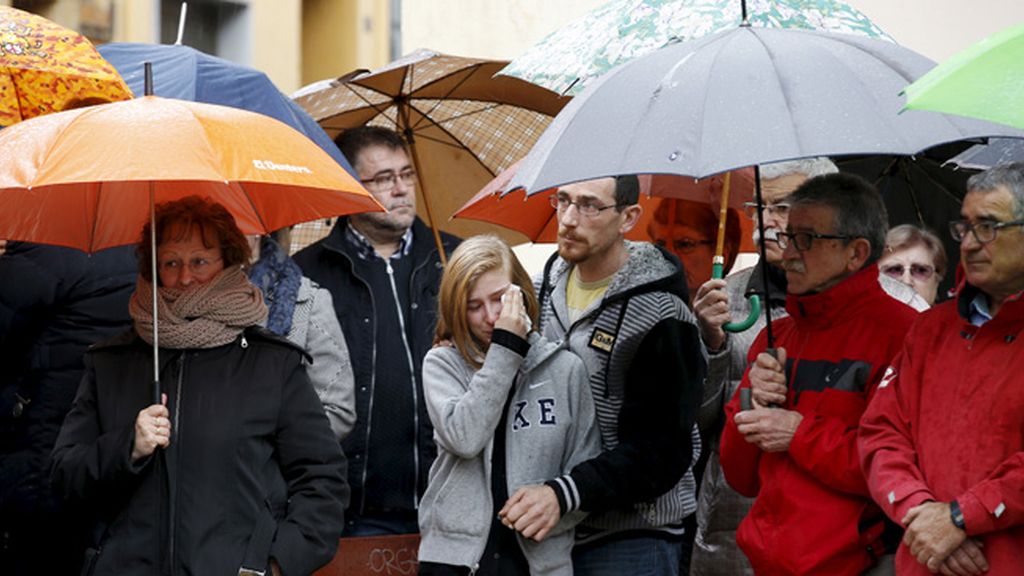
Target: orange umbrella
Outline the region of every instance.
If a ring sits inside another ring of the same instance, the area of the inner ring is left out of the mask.
[[[364,188],[311,140],[277,120],[240,109],[148,96],[139,99],[88,107],[35,118],[0,131],[0,238],[69,246],[90,252],[138,241],[142,225],[148,219],[151,203],[172,200],[192,194],[208,196],[227,207],[246,234],[264,234],[301,221],[383,209]]]
[[[85,37],[40,16],[5,6],[0,7],[0,127],[6,127],[26,119],[93,103],[132,99],[132,93],[114,68],[102,57]]]
[[[109,247],[137,242],[144,222],[153,219],[154,204],[194,194],[208,196],[228,208],[245,234],[264,234],[299,221],[384,209],[359,183],[309,138],[273,118],[239,109],[145,95],[139,99],[94,106],[33,118],[0,131],[0,238],[69,246],[93,252]],[[153,281],[154,323],[154,402],[160,401],[156,300],[157,283]],[[156,275],[155,228],[151,241],[153,279]]]

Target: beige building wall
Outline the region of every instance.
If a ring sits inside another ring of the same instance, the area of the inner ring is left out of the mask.
[[[303,85],[322,79],[337,77],[359,68],[377,68],[389,62],[389,4],[384,0],[303,0],[302,29],[302,60],[301,73]]]

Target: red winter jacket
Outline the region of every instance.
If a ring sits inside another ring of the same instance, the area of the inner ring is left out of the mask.
[[[982,541],[990,569],[986,576],[1024,575],[1024,333],[1024,293],[1005,302],[994,319],[977,328],[967,321],[968,304],[978,292],[966,285],[956,302],[947,302],[922,315],[909,334],[905,346],[862,421],[859,440],[864,468],[873,498],[894,521],[900,521],[911,508],[929,499],[944,502],[956,499],[962,508],[967,534]],[[931,574],[911,556],[906,546],[900,546],[896,571],[902,575]]]
[[[737,531],[737,541],[758,575],[859,575],[876,561],[874,557],[886,553],[881,540],[885,516],[870,499],[855,445],[858,422],[884,372],[897,353],[916,312],[887,295],[879,285],[877,266],[869,266],[821,294],[787,297],[788,317],[774,324],[776,345],[787,350],[786,372],[790,390],[784,408],[804,415],[787,452],[766,453],[744,440],[733,419],[739,410],[739,391],[726,407],[726,422],[721,441],[721,462],[727,481],[741,494],[758,497]],[[749,351],[750,363],[766,348],[766,336],[763,330]],[[751,386],[746,374],[740,389]]]

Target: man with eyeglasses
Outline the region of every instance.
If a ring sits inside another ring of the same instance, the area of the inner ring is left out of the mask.
[[[870,498],[856,449],[856,429],[861,416],[917,313],[889,296],[881,287],[876,263],[882,253],[888,224],[882,197],[865,179],[839,172],[808,179],[789,197],[790,209],[786,231],[777,234],[787,286],[786,309],[789,315],[773,323],[776,353],[769,353],[766,334],[762,330],[750,349],[751,364],[736,395],[727,403],[719,457],[727,481],[742,495],[757,498],[738,528],[736,539],[756,573],[842,576],[889,574],[898,531]],[[752,408],[740,406],[746,388],[751,390]]]
[[[346,516],[345,536],[364,536],[418,532],[417,509],[436,450],[422,392],[421,363],[432,342],[442,264],[430,230],[416,215],[416,175],[401,135],[387,128],[368,126],[345,131],[335,140],[344,155],[350,160],[364,186],[388,211],[340,217],[327,237],[297,253],[294,258],[306,276],[331,292],[333,303],[347,343],[355,377],[356,425],[342,444],[349,461],[348,479],[353,492]],[[441,232],[444,248],[449,254],[460,241],[455,237]]]
[[[959,243],[963,276],[955,298],[936,307],[917,322],[860,425],[860,450],[872,495],[890,517],[907,527],[896,563],[900,574],[912,575],[935,573],[1006,575],[1024,573],[1024,404],[1024,179],[1024,162],[997,166],[969,178],[959,220],[950,224],[950,232]]]
[[[687,306],[685,281],[677,259],[653,244],[624,241],[624,235],[637,224],[641,211],[637,176],[619,176],[561,186],[551,200],[558,217],[558,253],[547,262],[540,284],[541,331],[549,340],[561,341],[587,364],[602,440],[602,453],[543,485],[520,488],[499,512],[504,522],[527,538],[542,539],[563,514],[579,509],[591,513],[576,529],[577,541],[573,554],[575,575],[678,575],[684,517],[695,510],[695,485],[690,466],[700,450],[695,424],[706,364],[695,318]]]

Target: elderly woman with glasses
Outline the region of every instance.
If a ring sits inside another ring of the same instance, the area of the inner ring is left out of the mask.
[[[935,303],[938,287],[947,271],[947,256],[941,241],[931,232],[910,224],[903,224],[890,229],[887,234],[884,253],[879,262],[879,269],[881,274],[900,281],[910,286],[931,306]]]
[[[250,260],[250,247],[226,208],[207,199],[192,196],[157,206],[155,220],[157,278],[151,278],[150,225],[144,227],[138,250],[141,271],[129,307],[135,329],[90,349],[85,358],[86,371],[73,406],[65,420],[53,453],[52,480],[59,494],[95,508],[97,516],[83,574],[280,574],[309,574],[332,558],[342,529],[349,488],[344,479],[345,459],[302,364],[305,351],[260,327],[268,315],[262,296],[241,268]],[[153,336],[158,336],[161,401],[153,403]],[[154,319],[152,283],[157,282],[156,305],[158,316]]]

